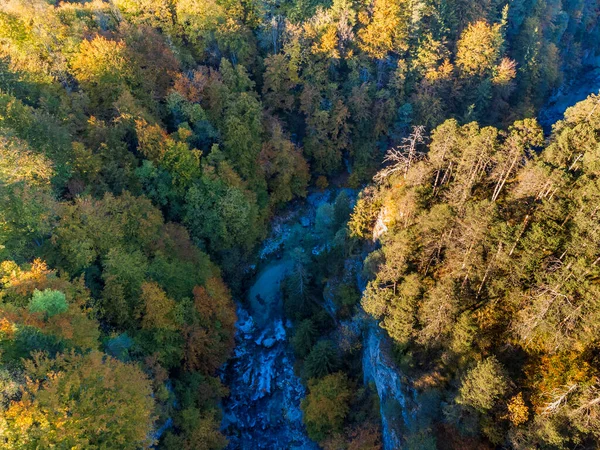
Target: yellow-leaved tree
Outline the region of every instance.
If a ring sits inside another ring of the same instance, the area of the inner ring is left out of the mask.
[[[154,402],[149,379],[136,365],[124,363],[96,351],[83,355],[73,351],[50,359],[45,353],[37,353],[24,364],[27,380],[20,400],[11,402],[0,421],[0,444],[4,449],[43,448],[108,448],[131,449],[147,448],[151,444],[150,433],[152,429]]]

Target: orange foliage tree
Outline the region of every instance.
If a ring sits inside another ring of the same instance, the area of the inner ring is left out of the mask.
[[[236,316],[230,293],[228,289],[220,278],[212,277],[207,280],[205,288],[197,285],[194,289],[194,307],[195,311],[193,323],[184,327],[186,343],[185,354],[185,364],[188,370],[199,370],[205,373],[212,373],[224,363],[234,344],[234,328]]]

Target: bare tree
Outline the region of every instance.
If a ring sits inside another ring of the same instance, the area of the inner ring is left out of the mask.
[[[556,389],[554,389],[550,395],[551,397],[550,401],[546,404],[543,410],[542,414],[548,415],[551,414],[555,414],[562,406],[566,405],[567,400],[569,395],[575,390],[579,387],[577,383],[573,383],[573,384]]]
[[[391,175],[398,172],[403,172],[405,177],[413,163],[423,158],[426,154],[419,151],[417,147],[425,142],[425,127],[421,125],[414,126],[411,133],[408,137],[403,139],[402,144],[399,148],[392,148],[388,150],[383,161],[387,165],[376,174],[373,178],[375,182],[380,184]]]

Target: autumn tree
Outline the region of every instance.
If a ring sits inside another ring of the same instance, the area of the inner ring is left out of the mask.
[[[20,400],[12,402],[4,413],[4,427],[1,435],[7,448],[19,448],[23,445],[32,446],[110,446],[117,445],[123,448],[132,448],[148,447],[151,443],[148,437],[153,423],[153,402],[149,382],[145,374],[134,364],[125,364],[95,351],[81,356],[73,352],[60,355],[53,359],[43,354],[34,354],[34,359],[24,364],[29,378]]]
[[[84,349],[98,349],[99,327],[93,311],[89,308],[90,294],[81,279],[70,281],[65,277],[61,277],[40,260],[35,260],[33,264],[20,266],[11,261],[4,261],[1,265],[2,274],[0,295],[3,299],[1,310],[7,325],[12,329],[4,343],[5,355],[16,358],[28,356],[30,352],[37,350],[47,350],[42,341],[54,341],[58,347],[74,347]],[[37,339],[41,347],[33,342]],[[31,340],[31,334],[38,336]]]
[[[194,318],[192,323],[185,328],[186,347],[185,352],[185,364],[188,370],[200,370],[205,373],[211,374],[225,362],[226,357],[233,347],[234,329],[236,317],[229,290],[220,279],[212,278],[207,281],[206,287],[195,287],[194,292]]]
[[[500,24],[491,25],[483,21],[479,21],[473,24],[470,24],[461,36],[457,44],[457,65],[466,75],[477,75],[482,76],[491,72],[501,56],[503,40]]]
[[[302,154],[301,150],[286,138],[280,125],[276,123],[272,125],[271,138],[263,144],[259,157],[260,164],[266,177],[270,201],[273,204],[285,203],[291,200],[295,197],[302,197],[306,196],[306,187],[310,178],[309,173],[309,167]]]
[[[372,6],[372,10],[368,12],[364,11],[359,14],[359,19],[364,26],[359,32],[360,45],[365,52],[370,56],[376,59],[382,59],[390,52],[400,53],[407,49],[407,42],[409,27],[409,5],[403,2],[384,0],[375,0]]]
[[[83,40],[78,51],[74,56],[70,64],[78,81],[89,94],[95,105],[100,108],[110,108],[127,86],[127,84],[132,82],[132,67],[127,57],[126,46],[124,42],[111,40],[99,35],[90,40]]]
[[[174,317],[176,304],[172,299],[168,298],[164,292],[156,282],[144,282],[141,286],[141,299],[143,315],[142,322],[142,327],[149,328],[176,329],[177,325]]]
[[[320,380],[311,380],[309,383],[309,391],[306,398],[302,401],[302,406],[305,416],[305,421],[309,435],[314,440],[320,441],[334,433],[341,431],[345,419],[349,412],[349,402],[351,393],[347,377],[342,371],[328,375]]]

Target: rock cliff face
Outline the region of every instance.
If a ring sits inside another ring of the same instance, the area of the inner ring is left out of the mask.
[[[363,374],[365,384],[374,383],[380,402],[380,411],[382,422],[382,431],[384,450],[396,450],[402,448],[404,431],[412,428],[416,420],[416,392],[410,386],[392,360],[389,353],[389,339],[383,330],[374,323],[370,323],[365,334],[363,345]]]

